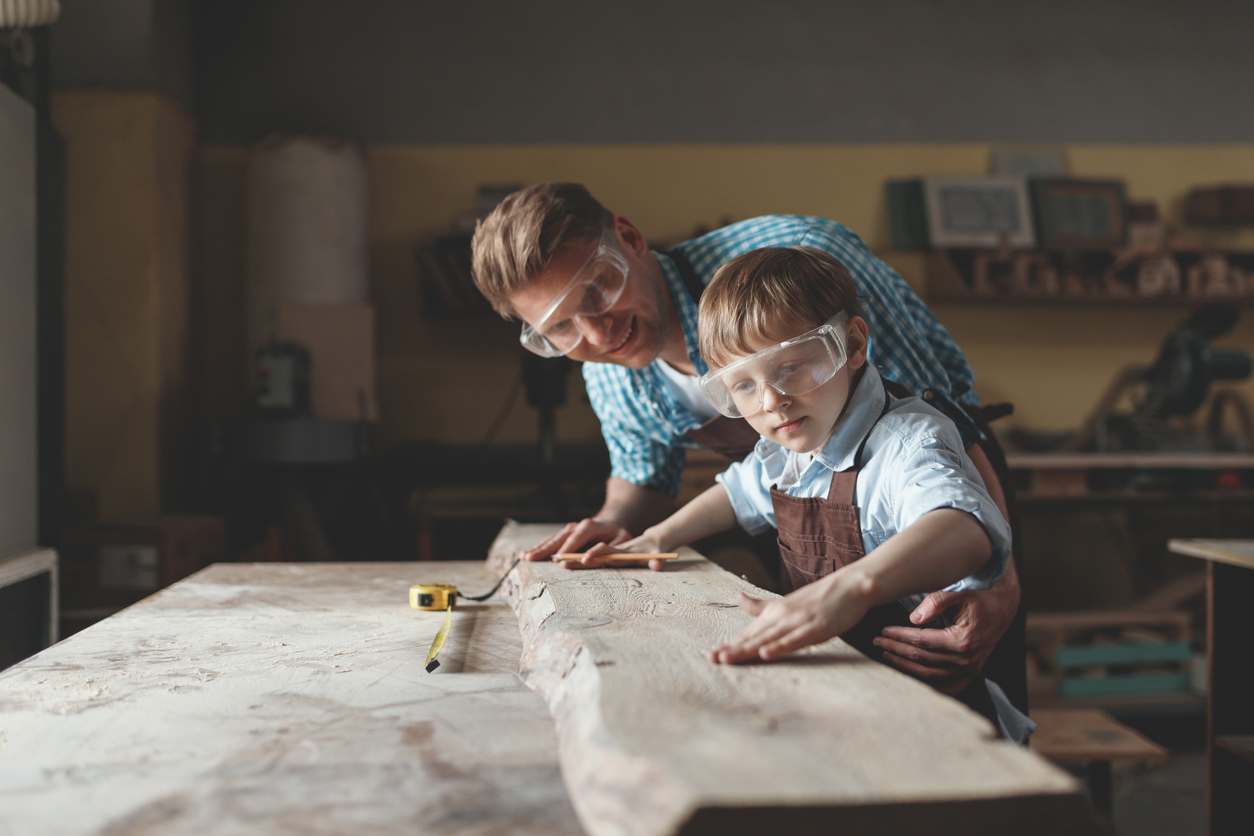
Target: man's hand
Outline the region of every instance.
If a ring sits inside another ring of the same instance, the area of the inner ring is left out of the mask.
[[[884,661],[949,695],[957,695],[979,674],[995,645],[1011,624],[1018,607],[1020,587],[1012,561],[1003,579],[990,590],[949,593],[937,592],[928,595],[909,617],[914,624],[925,624],[951,608],[957,607],[953,625],[943,629],[926,629],[903,627],[886,627],[881,636],[874,639],[874,645],[884,651]]]
[[[522,552],[521,559],[528,561],[540,561],[550,559],[554,554],[563,553],[583,552],[594,544],[605,543],[615,545],[631,540],[631,533],[615,523],[602,521],[594,518],[588,518],[576,523],[568,523],[558,532],[529,549]]]
[[[585,553],[580,561],[563,561],[563,567],[571,569],[599,568],[605,564],[605,555],[635,552],[646,553],[658,553],[666,551],[651,530],[647,530],[642,536],[615,544],[601,543],[594,546]],[[647,561],[648,567],[656,571],[664,571],[666,561],[654,559]],[[613,565],[617,568],[647,565],[643,559],[636,563],[616,561]]]

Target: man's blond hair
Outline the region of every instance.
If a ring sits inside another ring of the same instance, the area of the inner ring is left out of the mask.
[[[712,368],[720,368],[735,358],[751,354],[764,344],[783,341],[817,327],[844,310],[850,317],[858,315],[857,289],[847,268],[830,254],[813,248],[786,247],[753,250],[734,259],[720,268],[703,293],[699,304],[699,343],[702,356]]]
[[[472,243],[472,274],[477,287],[501,316],[509,318],[516,316],[509,297],[527,287],[544,269],[557,251],[567,244],[597,241],[605,227],[612,222],[613,216],[580,183],[551,183],[538,184],[507,196],[486,219],[477,224]]]

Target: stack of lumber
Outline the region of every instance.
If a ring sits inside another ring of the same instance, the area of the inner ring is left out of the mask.
[[[707,650],[737,634],[750,620],[735,604],[737,591],[771,597],[686,549],[676,563],[660,574],[644,569],[567,570],[550,563],[521,563],[506,580],[504,592],[517,611],[525,649],[520,672],[525,682],[545,697],[556,720],[563,776],[579,819],[591,836],[647,836],[684,833],[897,833],[909,828],[969,834],[1092,833],[1091,813],[1072,778],[1028,751],[999,740],[983,718],[916,681],[870,660],[837,638],[771,665],[721,666],[707,661]],[[509,524],[493,545],[489,563],[501,572],[520,551],[553,532],[554,526]]]

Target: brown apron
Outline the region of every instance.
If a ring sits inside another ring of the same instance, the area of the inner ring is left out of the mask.
[[[854,504],[855,489],[863,452],[873,426],[861,442],[856,452],[852,469],[833,473],[827,499],[793,497],[772,488],[771,494],[776,520],[781,560],[784,568],[781,578],[785,593],[815,581],[865,556],[863,537],[857,508]],[[871,609],[863,619],[841,638],[872,659],[883,662],[883,653],[872,642],[888,626],[916,627],[909,620],[907,611],[895,601]],[[979,675],[956,698],[993,722],[994,729],[999,729],[995,709],[984,682],[984,675]],[[880,418],[887,412],[892,399],[886,391],[886,402]]]

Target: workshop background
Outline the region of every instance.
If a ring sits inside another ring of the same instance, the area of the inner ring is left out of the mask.
[[[71,556],[151,540],[156,561],[109,565],[131,579],[65,603],[63,636],[139,597],[140,583],[167,584],[209,560],[435,559],[478,556],[504,517],[555,521],[595,511],[607,467],[599,430],[576,370],[526,381],[517,328],[462,294],[459,251],[474,220],[511,188],[548,180],[576,180],[660,245],[743,218],[776,212],[825,216],[847,225],[920,292],[969,358],[983,402],[1015,405],[996,430],[1029,453],[1078,430],[1125,366],[1152,364],[1164,340],[1201,300],[1184,294],[962,295],[933,250],[900,247],[885,182],[991,173],[996,157],[1045,160],[1061,176],[1122,182],[1125,197],[1181,249],[1244,258],[1254,250],[1254,224],[1198,222],[1188,197],[1195,188],[1254,183],[1254,6],[1241,0],[1065,0],[681,2],[405,2],[401,0],[63,0],[60,20],[37,36],[35,65],[9,73],[41,118],[41,247],[41,317],[63,305],[63,319],[41,320],[38,542]],[[333,453],[273,452],[265,435],[276,421],[308,419],[308,404],[268,412],[257,391],[259,367],[292,362],[282,351],[261,357],[248,320],[249,160],[275,135],[360,150],[365,176],[366,331],[358,412],[328,430]],[[1167,537],[1254,536],[1254,485],[1245,469],[1150,486],[1066,483],[1052,493],[1025,473],[1025,544],[1024,603],[1035,612],[1131,607],[1170,588],[1199,664],[1200,566],[1165,551]],[[1213,345],[1248,352],[1254,344],[1254,270],[1246,290],[1229,298],[1241,319]],[[1199,733],[1205,703],[1192,685],[1161,713],[1186,720],[1163,731],[1167,743]],[[63,583],[107,586],[104,568],[63,569]],[[690,480],[708,479],[716,466],[698,456]],[[1252,451],[1236,420],[1231,453]],[[1250,400],[1249,378],[1223,385]]]

